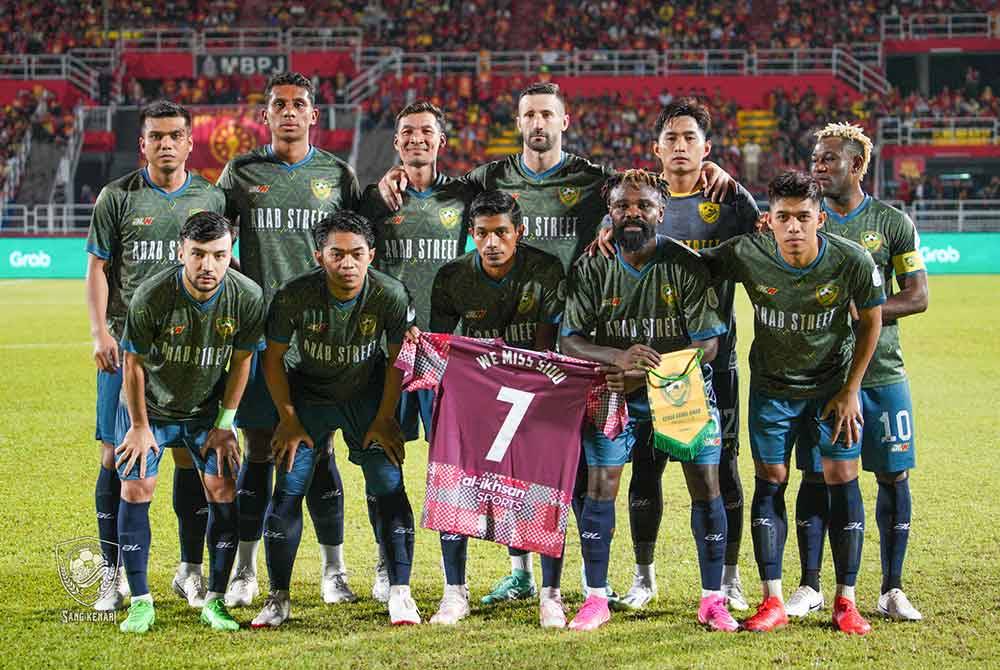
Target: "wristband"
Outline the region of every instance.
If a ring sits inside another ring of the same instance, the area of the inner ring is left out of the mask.
[[[228,430],[232,429],[233,423],[236,413],[236,409],[227,409],[221,406],[213,427],[221,429]]]

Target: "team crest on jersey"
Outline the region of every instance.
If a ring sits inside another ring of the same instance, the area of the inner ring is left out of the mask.
[[[778,293],[778,289],[774,287],[770,287],[763,285],[757,285],[756,288],[758,291],[767,295],[772,296],[776,295]]]
[[[222,338],[229,338],[236,332],[236,320],[231,317],[218,317],[215,322],[215,330]]]
[[[580,197],[580,189],[576,187],[567,186],[559,188],[558,195],[561,203],[567,208],[576,205]]]
[[[328,324],[324,322],[315,322],[310,324],[306,328],[306,330],[314,334],[319,334],[328,331]]]
[[[182,324],[180,325],[175,325],[170,327],[168,332],[172,336],[177,336],[181,335],[184,331],[187,326]]]
[[[367,314],[362,314],[359,323],[359,329],[362,335],[367,336],[371,336],[375,333],[377,325],[377,319],[374,315],[366,313]]]
[[[401,214],[395,216],[391,219],[391,223],[394,225],[399,225],[403,223],[404,218],[405,217]]]
[[[824,307],[829,307],[835,302],[839,294],[839,288],[835,283],[831,282],[819,286],[816,290],[816,298],[820,305]]]
[[[536,299],[534,294],[530,292],[526,292],[520,297],[517,309],[518,313],[524,315],[529,313],[536,305]]]
[[[453,207],[449,207],[441,210],[440,209],[439,216],[441,224],[447,228],[452,228],[459,222],[460,214],[459,210]]]
[[[699,215],[704,222],[709,224],[713,224],[717,222],[719,218],[721,209],[719,204],[711,202],[703,202],[698,205]]]
[[[331,197],[333,188],[332,182],[330,180],[322,178],[315,178],[311,180],[310,184],[312,192],[316,199],[321,200],[327,200]]]
[[[152,225],[154,221],[154,217],[148,216],[146,217],[137,217],[132,220],[131,224],[134,226],[148,226]]]
[[[487,309],[480,309],[478,310],[469,310],[464,313],[463,318],[467,320],[479,320],[484,318],[487,313]]]
[[[673,287],[668,283],[661,284],[660,292],[660,296],[664,303],[669,306],[673,306],[675,299],[675,293]]]
[[[869,230],[862,233],[860,240],[861,244],[871,253],[876,253],[883,247],[883,238],[879,232]]]
[[[605,298],[602,302],[602,307],[610,306],[611,307],[618,307],[621,303],[621,297],[613,296],[614,297]]]
[[[249,193],[256,194],[265,194],[270,190],[270,185],[259,185],[251,186],[248,190]]]

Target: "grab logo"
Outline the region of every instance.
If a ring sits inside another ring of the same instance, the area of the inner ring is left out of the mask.
[[[19,250],[10,252],[9,259],[10,268],[47,268],[51,266],[51,257],[43,251],[39,251],[32,253],[25,253]]]
[[[959,263],[961,259],[961,255],[959,251],[950,245],[945,248],[932,248],[928,246],[921,247],[920,251],[923,258],[926,263],[933,263],[952,264]]]

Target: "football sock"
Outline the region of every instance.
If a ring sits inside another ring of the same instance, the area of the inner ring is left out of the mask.
[[[249,568],[255,577],[257,573],[257,553],[259,544],[259,540],[250,540],[248,541],[240,540],[238,544],[237,553],[237,563],[241,568]]]
[[[107,469],[101,466],[95,487],[95,504],[99,538],[101,542],[102,552],[107,566],[119,565],[118,547],[119,542],[118,533],[118,514],[120,499],[121,482],[117,473],[114,469]]]
[[[211,502],[209,506],[207,533],[210,560],[209,579],[208,587],[211,592],[225,593],[236,554],[238,538],[238,516],[235,502]]]
[[[725,552],[725,564],[730,565],[738,565],[743,526],[744,497],[737,464],[738,445],[723,448],[722,462],[719,467],[719,482],[724,504],[727,523],[727,542]]]
[[[581,542],[581,552],[583,557],[587,587],[591,589],[601,589],[606,587],[612,535],[615,524],[615,515],[614,500],[596,500],[588,496],[585,499],[579,527]]]
[[[723,501],[721,495],[709,501],[691,501],[691,529],[696,543],[702,589],[712,591],[721,590],[723,566],[726,546],[727,522]]]
[[[878,482],[878,492],[876,506],[876,517],[880,538],[880,548],[882,572],[881,592],[885,593],[894,588],[902,589],[902,574],[910,529],[912,505],[908,478],[890,483]]]
[[[336,573],[344,572],[346,568],[343,557],[343,544],[333,545],[328,545],[320,544],[321,567],[324,571],[328,569]]]
[[[782,571],[782,560],[787,534],[787,519],[784,494],[787,484],[779,484],[756,478],[754,495],[751,506],[751,534],[753,542],[755,558],[762,581],[780,580]]]
[[[533,579],[533,562],[532,553],[524,550],[508,547],[508,553],[510,558],[511,570],[511,574],[523,578],[528,578]]]
[[[558,589],[561,583],[561,578],[563,566],[563,556],[556,558],[544,554],[540,554],[540,559],[542,574],[542,586]]]
[[[247,459],[243,463],[237,482],[237,499],[239,515],[239,540],[244,541],[257,541],[261,539],[267,507],[271,497],[272,485],[273,463],[269,462],[257,463]]]
[[[381,544],[385,556],[386,566],[391,586],[404,585],[409,583],[414,547],[414,523],[412,510],[404,488],[400,487],[397,492],[377,497],[377,508],[379,519],[378,526]]]
[[[175,466],[173,480],[173,508],[177,519],[181,561],[201,565],[203,561],[209,512],[209,506],[206,499],[203,486],[197,470],[193,468],[183,468]]]
[[[150,503],[131,503],[123,499],[120,503],[118,515],[118,533],[121,555],[132,597],[141,596],[149,593],[147,571],[151,533],[149,521],[149,513]]]
[[[301,538],[303,521],[302,510],[302,496],[288,494],[281,491],[275,491],[265,518],[264,533],[265,550],[271,590],[289,590],[293,566]]]
[[[306,502],[319,544],[335,546],[344,544],[344,500],[342,479],[335,461],[331,454],[321,458],[317,464],[306,497]]]
[[[440,542],[446,582],[449,585],[464,585],[466,581],[466,567],[468,539],[464,535],[441,532],[440,537]]]
[[[829,494],[825,482],[813,482],[804,480],[801,484],[796,498],[796,530],[801,570],[800,586],[809,586],[816,591],[820,591],[820,574],[829,514]]]
[[[828,485],[830,496],[830,510],[829,533],[836,575],[837,585],[854,586],[862,555],[864,528],[864,508],[858,478],[844,484]]]
[[[667,461],[666,454],[651,447],[646,448],[654,453],[649,459],[633,464],[628,494],[629,506],[629,521],[636,563],[646,565],[654,563],[655,548],[663,511],[662,477]]]

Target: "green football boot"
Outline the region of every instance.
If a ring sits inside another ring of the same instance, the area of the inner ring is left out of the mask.
[[[213,630],[230,631],[234,631],[239,630],[240,626],[238,622],[231,616],[226,607],[223,598],[219,597],[206,602],[202,608],[200,618],[201,622],[210,626]]]
[[[481,604],[490,605],[505,601],[526,599],[535,597],[537,593],[532,577],[528,572],[519,574],[510,574],[506,576],[494,587],[492,591],[481,599]]]
[[[120,631],[128,633],[144,633],[148,632],[155,622],[155,611],[152,603],[146,600],[137,599],[133,599],[128,610],[127,618],[120,624]]]

